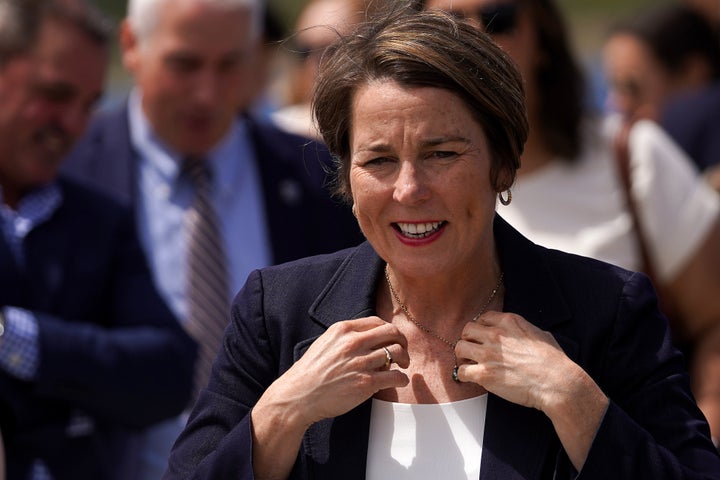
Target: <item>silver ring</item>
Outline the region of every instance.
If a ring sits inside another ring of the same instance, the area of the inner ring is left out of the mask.
[[[385,370],[388,370],[393,362],[394,362],[393,358],[389,351],[387,347],[382,347],[384,351],[386,356],[384,366]]]

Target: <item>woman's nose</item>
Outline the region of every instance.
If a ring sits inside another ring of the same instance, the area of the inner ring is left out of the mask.
[[[410,162],[401,162],[399,172],[395,183],[394,198],[398,202],[406,204],[414,204],[425,200],[429,198],[430,192],[428,185],[428,179],[426,173]]]

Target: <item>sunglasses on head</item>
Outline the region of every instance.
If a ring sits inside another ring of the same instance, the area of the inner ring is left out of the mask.
[[[478,9],[477,13],[482,23],[484,31],[489,34],[499,34],[510,33],[516,28],[517,24],[519,5],[514,2],[507,2],[484,6]]]

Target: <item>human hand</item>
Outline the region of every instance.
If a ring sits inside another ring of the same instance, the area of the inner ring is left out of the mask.
[[[538,328],[517,314],[490,311],[483,314],[476,321],[467,324],[456,347],[456,353],[459,364],[458,376],[461,381],[477,383],[489,391],[511,402],[524,406],[538,409],[548,413],[552,406],[566,402],[576,387],[575,380],[586,373],[567,357],[551,334]]]
[[[490,392],[516,404],[541,410],[549,417],[570,460],[578,471],[582,469],[595,435],[607,408],[609,401],[596,383],[582,368],[567,357],[551,334],[538,328],[516,314],[490,311],[480,316],[477,321],[467,324],[456,347],[456,354],[460,363],[458,374],[460,381],[472,381],[482,386]]]
[[[386,368],[386,354],[383,346],[390,352],[393,362],[406,369],[409,365],[407,341],[395,326],[377,317],[366,317],[359,319],[339,322],[331,326],[324,334],[317,338],[302,357],[284,374],[270,386],[261,399],[264,404],[280,402],[283,409],[291,408],[297,415],[296,421],[304,428],[322,419],[334,417],[347,412],[383,389],[406,386],[410,379],[400,370]]]

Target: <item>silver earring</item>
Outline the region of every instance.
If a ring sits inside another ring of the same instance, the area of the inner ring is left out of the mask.
[[[498,192],[498,197],[500,202],[503,206],[507,206],[511,203],[512,199],[512,193],[510,189],[506,189],[507,194],[507,198],[503,198],[503,192]]]

